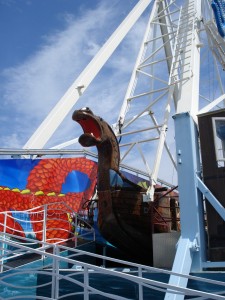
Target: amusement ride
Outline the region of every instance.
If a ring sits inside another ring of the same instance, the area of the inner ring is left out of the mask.
[[[54,153],[69,153],[68,147],[76,147],[79,136],[75,135],[73,140],[67,141],[51,149],[45,149],[45,146],[64,119],[72,117],[73,111],[81,108],[79,102],[86,90],[131,29],[143,14],[150,10],[145,31],[125,95],[121,102],[120,110],[115,112],[115,122],[110,127],[117,139],[120,151],[120,171],[125,170],[146,179],[149,183],[142,199],[143,203],[152,203],[158,187],[164,187],[179,194],[179,217],[180,235],[176,248],[169,284],[183,288],[187,287],[188,279],[175,274],[187,274],[225,268],[225,200],[223,199],[225,174],[225,77],[225,0],[140,0],[73,83],[20,151],[14,151],[12,155],[42,155]],[[183,299],[183,295],[168,293],[164,299]],[[99,116],[107,121],[107,115]],[[95,102],[90,109],[94,112]],[[75,124],[71,121],[71,128]]]

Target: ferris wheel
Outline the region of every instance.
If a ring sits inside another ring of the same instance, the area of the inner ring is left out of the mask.
[[[200,169],[199,157],[195,154],[199,152],[197,132],[198,124],[197,115],[225,107],[225,88],[224,71],[225,67],[224,12],[225,5],[223,0],[183,0],[140,0],[105,44],[68,90],[48,116],[24,146],[24,149],[42,149],[55,131],[74,106],[80,108],[78,101],[90,84],[128,32],[145,10],[150,9],[150,13],[140,48],[120,110],[115,113],[115,121],[112,127],[120,142],[121,164],[129,164],[134,172],[141,167],[149,178],[151,183],[148,192],[148,201],[151,201],[155,184],[159,182],[173,186],[178,183],[181,202],[181,215],[182,237],[179,243],[173,270],[186,273],[193,269],[200,270],[204,259],[204,237],[201,216],[202,202],[199,206],[199,190],[206,198],[206,194],[224,219],[224,211],[219,208],[215,199],[196,174]],[[77,139],[66,142],[60,146],[69,146]],[[101,116],[106,120],[108,116]],[[171,278],[176,282],[178,278]]]

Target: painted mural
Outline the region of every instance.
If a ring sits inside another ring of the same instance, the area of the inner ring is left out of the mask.
[[[47,215],[45,216],[46,228],[46,235],[44,239],[46,241],[54,242],[60,239],[66,239],[73,229],[73,224],[71,216],[71,211],[78,212],[81,210],[84,203],[92,198],[96,186],[97,168],[97,163],[88,159],[83,158],[62,158],[40,159],[8,159],[0,160],[0,232],[5,231],[12,234],[25,237],[33,237],[39,240],[43,240],[43,218],[44,212],[40,206],[47,205]],[[8,212],[6,217],[6,211]]]

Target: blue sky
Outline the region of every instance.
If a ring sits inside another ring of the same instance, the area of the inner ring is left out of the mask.
[[[20,0],[0,0],[0,37],[1,41],[0,54],[0,86],[1,104],[0,117],[1,129],[0,142],[1,148],[21,148],[73,82],[111,34],[135,5],[138,0]],[[139,47],[144,31],[147,11],[131,31],[101,72],[78,102],[76,108],[87,106],[91,107],[97,114],[107,116],[108,122],[115,122],[117,118]],[[46,146],[48,148],[77,137],[75,132],[77,128],[71,119],[72,111]]]

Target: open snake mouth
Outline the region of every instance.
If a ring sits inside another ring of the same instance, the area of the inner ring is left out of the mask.
[[[92,111],[88,108],[84,108],[79,110],[74,111],[72,118],[75,121],[80,124],[84,132],[79,138],[79,143],[84,147],[96,146],[97,144],[101,143],[102,131],[99,122],[98,118],[95,117]]]

